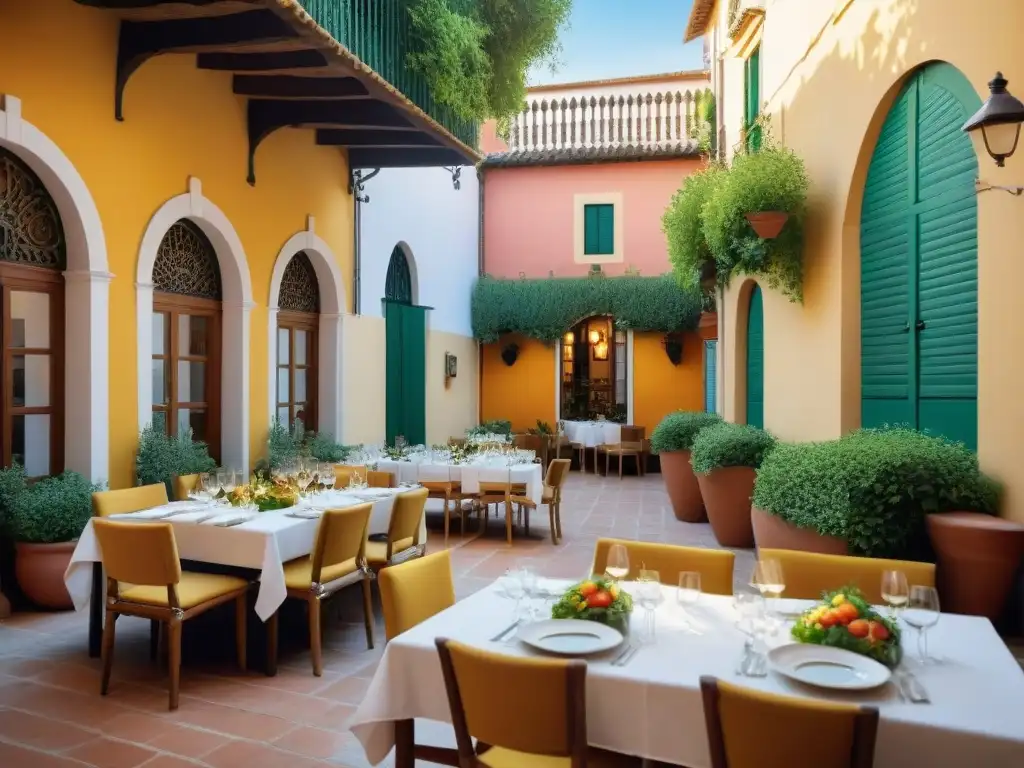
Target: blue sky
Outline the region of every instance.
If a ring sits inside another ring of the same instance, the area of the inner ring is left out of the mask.
[[[555,74],[546,68],[534,69],[528,81],[532,85],[613,78],[702,68],[702,44],[700,39],[684,46],[682,39],[693,0],[574,0],[570,24],[561,34],[561,63]]]

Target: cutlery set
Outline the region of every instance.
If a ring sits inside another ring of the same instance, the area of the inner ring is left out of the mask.
[[[736,671],[738,675],[758,678],[767,676],[767,658],[766,654],[754,651],[752,640],[748,639],[744,644],[743,654]]]
[[[916,704],[921,703],[930,703],[930,697],[927,691],[914,674],[907,670],[894,672],[893,679],[900,697],[904,701],[909,701]]]

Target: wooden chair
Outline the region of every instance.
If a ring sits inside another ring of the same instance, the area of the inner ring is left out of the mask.
[[[386,640],[390,640],[432,616],[455,604],[454,587],[449,549],[383,569],[380,573],[379,586],[384,618]]]
[[[644,440],[646,436],[646,430],[644,426],[627,425],[623,425],[620,430],[620,441],[625,442],[640,442]]]
[[[248,581],[232,576],[182,572],[174,535],[171,524],[154,522],[143,524],[96,519],[93,523],[107,576],[106,618],[103,633],[101,695],[108,693],[114,651],[116,619],[122,614],[158,621],[168,627],[169,710],[178,709],[179,695],[182,623],[228,601],[235,601],[236,646],[239,668],[246,669],[246,620]]]
[[[610,463],[612,456],[617,457],[618,461],[619,480],[623,478],[623,466],[625,458],[633,458],[636,464],[637,474],[641,477],[644,473],[643,461],[641,460],[643,448],[642,441],[632,442],[623,441],[617,445],[609,445],[601,446],[605,455],[605,475],[607,476],[610,471]]]
[[[515,657],[491,652],[438,637],[437,645],[456,737],[459,765],[463,768],[594,768],[600,766],[639,766],[641,760],[589,748],[587,738],[586,707],[586,663],[580,660]]]
[[[551,462],[545,475],[543,493],[541,503],[549,506],[549,521],[552,543],[557,545],[561,538],[560,506],[561,500],[561,488],[567,476],[571,463],[570,459],[556,459]],[[537,505],[530,499],[525,496],[525,486],[520,494],[515,493],[511,494],[509,501],[521,510],[525,509],[530,510],[535,509]]]
[[[199,485],[200,475],[197,473],[193,474],[174,476],[172,483],[175,500],[188,500],[190,495],[196,488]]]
[[[306,601],[308,612],[311,656],[314,675],[320,677],[323,671],[321,618],[323,601],[346,587],[358,583],[362,583],[364,620],[368,648],[373,649],[373,615],[370,578],[366,568],[365,556],[367,528],[372,508],[372,502],[347,508],[328,510],[321,514],[313,550],[309,556],[284,563],[284,572],[287,596]],[[276,611],[268,622],[268,656],[271,669],[276,666],[278,622]]]
[[[366,465],[339,465],[334,465],[335,475],[335,489],[346,489],[353,480],[366,480],[368,469]]]
[[[167,490],[163,482],[148,485],[116,490],[96,492],[92,494],[92,506],[94,517],[107,517],[111,515],[135,512],[160,506],[168,503]]]
[[[700,680],[712,768],[787,768],[794,765],[794,758],[813,745],[813,759],[808,763],[797,757],[796,764],[811,764],[825,768],[869,768],[873,765],[879,714],[876,708],[811,699],[790,697],[749,689],[703,675]]]
[[[402,555],[403,560],[419,555],[418,548],[420,544],[420,528],[428,493],[427,488],[419,488],[397,495],[392,509],[386,542],[366,541],[365,555],[369,567],[378,570],[394,564],[396,556]],[[416,550],[415,554],[406,554],[410,550]]]
[[[457,446],[461,447],[466,445],[468,441],[466,437],[450,437],[448,442],[449,446],[453,447]]]
[[[508,483],[481,481],[479,485],[478,502],[484,509],[484,520],[491,504],[497,505],[505,504],[505,519],[507,544],[512,545],[512,531],[515,499],[526,500],[526,483]]]
[[[786,598],[819,599],[824,592],[850,585],[859,588],[868,602],[875,605],[885,604],[881,592],[881,581],[884,571],[903,571],[910,585],[934,586],[936,566],[932,563],[861,557],[822,554],[800,551],[762,548],[758,550],[758,556],[763,559],[776,559],[781,563],[785,582],[785,593]]]
[[[662,584],[678,586],[679,574],[684,571],[695,571],[701,573],[701,591],[711,594],[733,595],[733,572],[735,555],[730,551],[607,538],[600,538],[596,544],[594,562],[592,570],[594,574],[603,574],[607,563],[608,551],[613,544],[623,544],[628,550],[630,571],[626,579],[635,579],[642,568],[658,571]]]
[[[387,488],[391,488],[395,487],[394,473],[383,471],[377,471],[371,470],[366,473],[366,480],[369,487]]]

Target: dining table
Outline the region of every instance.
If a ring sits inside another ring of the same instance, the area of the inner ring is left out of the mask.
[[[303,499],[296,506],[265,512],[248,511],[210,502],[185,500],[108,518],[140,524],[166,522],[171,524],[180,558],[187,561],[247,569],[257,572],[259,582],[254,608],[261,622],[270,619],[287,597],[283,563],[312,553],[320,515],[324,510],[350,507],[368,502],[373,505],[368,526],[368,535],[387,533],[396,496],[410,487],[327,490]],[[95,577],[103,558],[91,519],[78,540],[65,574],[65,583],[76,609],[90,608],[90,652],[97,649],[102,622],[103,579]],[[420,522],[420,543],[426,543],[425,514]]]
[[[606,421],[564,421],[564,433],[570,442],[578,443],[587,448],[595,448],[602,445],[618,445],[621,441],[621,426],[618,422]]]
[[[809,687],[770,670],[765,677],[743,677],[738,668],[747,636],[739,630],[739,616],[732,597],[701,594],[696,604],[680,605],[675,586],[661,586],[663,600],[656,610],[656,634],[623,664],[616,664],[617,650],[587,658],[586,705],[588,741],[594,747],[691,768],[711,768],[699,678],[705,675],[771,693],[877,707],[880,717],[874,765],[878,768],[903,768],[914,765],[942,768],[1024,766],[1024,672],[986,618],[943,613],[929,635],[928,646],[940,662],[924,666],[908,658],[915,653],[913,638],[905,631],[901,639],[907,656],[901,665],[913,665],[915,677],[929,694],[930,704],[906,700],[892,680],[873,690],[855,692]],[[543,655],[514,637],[510,642],[492,640],[514,618],[514,605],[495,582],[389,641],[364,698],[350,721],[350,729],[361,743],[371,765],[381,763],[394,747],[396,768],[412,767],[414,756],[439,749],[415,744],[417,729],[433,732],[452,720],[434,639],[445,638],[515,657]],[[536,613],[549,615],[553,597],[571,585],[569,581],[543,580],[538,582],[546,596]],[[790,643],[791,620],[777,619],[774,635],[764,638],[769,647]],[[639,607],[632,613],[628,642],[636,642],[643,620]],[[809,740],[806,755],[793,755],[794,765],[813,764],[814,742]],[[785,601],[805,608],[813,601]]]
[[[502,462],[487,462],[454,464],[437,461],[417,461],[382,459],[377,462],[377,470],[393,473],[397,482],[411,483],[426,482],[460,482],[463,494],[474,494],[479,492],[481,482],[525,484],[527,497],[536,505],[541,505],[543,493],[543,479],[542,468],[539,463],[527,463],[509,464]]]

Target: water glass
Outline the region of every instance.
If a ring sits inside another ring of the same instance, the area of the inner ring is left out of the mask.
[[[656,637],[656,609],[663,599],[659,572],[652,570],[643,569],[639,571],[635,592],[636,590],[637,601],[644,610],[644,624],[639,641],[644,644],[654,644]]]
[[[619,544],[613,544],[609,549],[606,564],[605,572],[610,579],[619,580],[624,579],[629,574],[630,566],[628,551],[625,545]]]
[[[758,561],[755,565],[751,585],[758,589],[765,598],[780,598],[785,588],[785,581],[781,563],[778,559],[766,558]]]
[[[335,487],[336,477],[334,464],[328,463],[324,463],[319,465],[319,477],[321,485],[326,489],[332,489]]]
[[[739,591],[734,594],[734,606],[738,615],[737,628],[752,640],[758,639],[764,627],[765,599],[762,594],[746,591]]]
[[[917,585],[912,585],[910,589],[907,603],[902,616],[904,622],[917,631],[918,637],[918,657],[921,664],[937,663],[937,660],[929,656],[927,644],[927,630],[936,625],[940,617],[940,606],[938,592],[934,587]]]
[[[909,598],[909,587],[905,573],[897,570],[883,572],[881,587],[881,595],[890,608],[890,616],[896,618],[899,610],[907,605]]]

